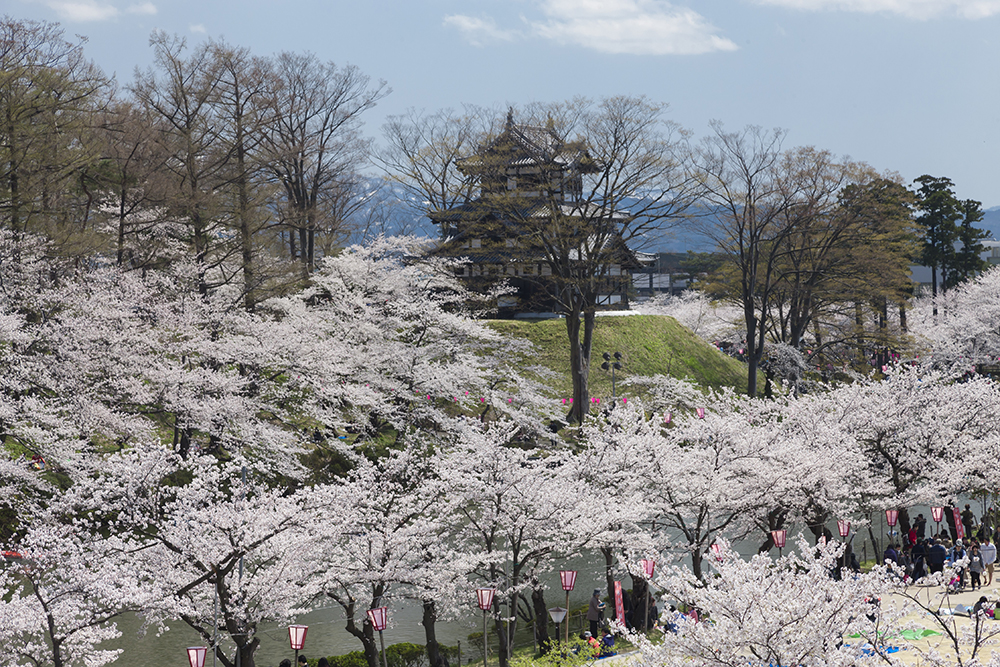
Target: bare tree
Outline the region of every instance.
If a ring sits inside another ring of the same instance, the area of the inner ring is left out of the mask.
[[[747,393],[756,396],[758,370],[768,329],[767,311],[776,283],[778,258],[784,250],[783,240],[795,230],[800,217],[788,215],[798,193],[781,175],[781,144],[785,133],[780,130],[767,131],[753,125],[734,133],[725,132],[721,122],[713,121],[714,135],[706,138],[700,148],[694,169],[704,188],[704,201],[708,207],[708,218],[701,228],[730,259],[735,272],[734,283],[738,303],[742,306],[747,336],[745,349],[748,362]]]
[[[266,167],[262,160],[261,148],[264,138],[264,130],[273,117],[273,108],[267,104],[267,63],[252,56],[247,48],[229,46],[222,42],[212,42],[210,50],[219,72],[215,107],[220,120],[220,149],[225,155],[225,168],[221,174],[224,211],[238,233],[244,304],[246,310],[252,310],[258,300],[257,291],[267,278],[255,258],[255,237],[269,221],[265,196],[267,188],[262,175]]]
[[[217,191],[231,155],[222,145],[223,124],[215,106],[219,99],[222,71],[209,44],[201,45],[185,58],[186,44],[183,39],[158,32],[151,35],[155,66],[143,73],[138,71],[131,89],[135,97],[158,121],[160,128],[158,139],[169,156],[165,163],[173,184],[173,192],[167,207],[188,226],[188,235],[184,240],[193,252],[198,269],[197,279],[199,292],[204,296],[210,289],[209,270],[221,260],[213,252],[213,245],[224,236],[220,231]]]
[[[58,24],[0,18],[0,223],[17,234],[30,230],[48,234],[51,239],[64,241],[81,230],[67,223],[76,221],[77,212],[85,208],[73,195],[75,178],[97,159],[92,134],[94,113],[106,106],[111,90],[110,80],[83,55],[84,40],[66,41]]]
[[[270,98],[272,117],[265,135],[268,169],[283,189],[282,222],[289,230],[288,245],[292,260],[300,260],[303,276],[307,276],[315,266],[315,239],[317,232],[338,233],[344,221],[337,216],[343,209],[342,193],[352,190],[355,174],[368,152],[370,142],[360,135],[361,115],[390,92],[385,82],[374,83],[354,66],[338,67],[331,62],[321,62],[314,54],[295,54],[286,52],[278,56],[273,63]]]

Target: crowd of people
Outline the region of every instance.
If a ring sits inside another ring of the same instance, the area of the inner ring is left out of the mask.
[[[883,554],[883,561],[888,561],[902,567],[909,581],[918,581],[928,575],[943,571],[946,565],[958,564],[953,579],[948,583],[952,591],[977,590],[992,584],[997,555],[996,543],[1000,538],[1000,528],[995,511],[992,507],[978,524],[968,503],[960,516],[964,537],[951,533],[947,525],[933,535],[926,536],[926,519],[920,513],[900,545],[891,541]]]

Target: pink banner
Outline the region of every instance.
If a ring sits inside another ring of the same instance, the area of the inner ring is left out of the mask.
[[[956,531],[956,539],[965,539],[965,534],[964,527],[961,520],[961,515],[959,509],[956,507],[952,509],[955,523]]]
[[[620,581],[614,581],[614,598],[616,618],[620,623],[625,624],[625,617],[623,599],[622,585]]]

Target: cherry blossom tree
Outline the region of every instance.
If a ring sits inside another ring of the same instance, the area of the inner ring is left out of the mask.
[[[362,456],[344,480],[309,490],[318,515],[307,554],[313,571],[318,573],[316,585],[322,596],[337,603],[344,610],[347,632],[361,641],[369,667],[378,667],[379,659],[374,630],[366,614],[367,610],[389,605],[393,600],[401,600],[403,587],[416,587],[428,574],[432,551],[441,548],[442,518],[435,508],[441,501],[439,487],[433,477],[429,460],[420,451],[390,451],[373,461]]]
[[[67,667],[80,665],[99,667],[116,660],[122,649],[99,648],[99,643],[122,636],[113,620],[124,612],[139,612],[156,597],[157,584],[135,567],[128,542],[115,536],[105,537],[78,530],[72,525],[40,520],[19,542],[20,556],[12,560],[0,575],[0,588],[6,592],[0,601],[0,644],[6,648],[0,664],[13,666],[27,664]]]
[[[580,482],[562,473],[564,468],[561,456],[554,452],[543,452],[518,442],[519,426],[507,420],[483,425],[468,421],[456,441],[439,458],[437,474],[446,490],[446,512],[453,517],[455,531],[452,538],[457,557],[463,561],[470,581],[465,600],[471,603],[473,588],[477,585],[497,588],[493,610],[494,628],[500,639],[499,657],[502,665],[508,665],[521,602],[531,599],[529,618],[537,614],[540,597],[531,595],[551,555],[587,536],[587,515],[601,511],[597,508],[581,506]]]
[[[960,373],[973,370],[977,365],[994,366],[1000,358],[1000,333],[995,326],[1000,313],[1000,268],[995,268],[934,298],[925,298],[918,301],[909,321],[911,331],[922,338],[930,348],[930,357],[923,360],[943,368],[956,367]]]
[[[238,457],[225,462],[208,455],[191,456],[185,460],[159,447],[145,447],[114,454],[96,465],[91,477],[71,487],[75,513],[90,519],[92,533],[99,524],[114,533],[131,535],[136,543],[129,558],[139,581],[155,581],[160,593],[141,608],[149,622],[161,627],[178,618],[198,632],[223,665],[252,667],[260,639],[256,632],[260,623],[285,621],[306,610],[316,593],[309,561],[300,554],[319,515],[308,494],[279,485]]]
[[[896,580],[886,568],[876,568],[870,573],[837,579],[829,575],[836,566],[839,544],[823,548],[811,547],[800,538],[797,553],[790,553],[775,562],[765,555],[757,555],[746,562],[722,540],[718,556],[711,558],[711,569],[715,575],[702,582],[679,568],[666,568],[654,579],[665,603],[682,604],[689,614],[670,619],[678,631],[666,633],[661,644],[653,645],[640,636],[641,664],[675,666],[695,664],[710,666],[825,665],[893,664],[882,639],[887,630],[900,628],[903,608],[893,609],[887,602],[889,594],[897,588]],[[876,606],[880,597],[887,604]]]

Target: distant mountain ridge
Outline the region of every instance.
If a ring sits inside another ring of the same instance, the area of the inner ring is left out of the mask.
[[[994,240],[1000,240],[1000,205],[989,209],[985,209],[983,219],[979,224],[979,228],[986,230],[990,232]]]

